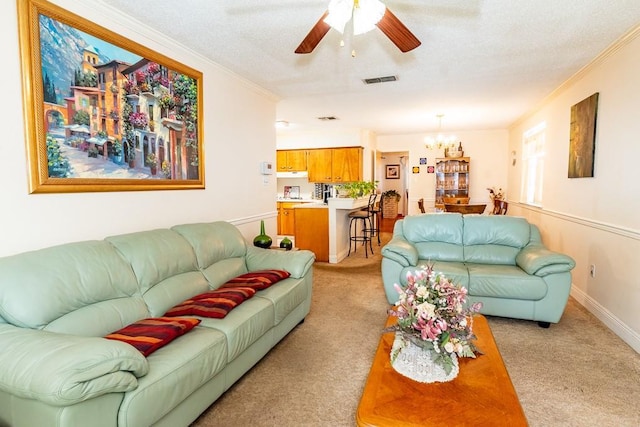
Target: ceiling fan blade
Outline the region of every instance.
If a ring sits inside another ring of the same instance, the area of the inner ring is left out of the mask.
[[[403,52],[407,52],[416,48],[422,44],[401,21],[387,8],[384,15],[380,21],[376,24],[383,33]]]
[[[324,21],[324,20],[329,13],[327,9],[320,19],[314,26],[295,51],[295,53],[300,54],[307,54],[312,52],[322,39],[327,33],[331,27]]]

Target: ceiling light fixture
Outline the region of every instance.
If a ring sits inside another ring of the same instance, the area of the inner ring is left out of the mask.
[[[438,127],[438,133],[435,138],[431,136],[425,137],[425,145],[427,149],[432,150],[436,148],[440,149],[444,147],[454,147],[457,140],[456,136],[452,135],[446,136],[441,133],[441,129],[442,119],[444,116],[444,114],[438,114],[437,116],[439,124]]]
[[[386,7],[380,0],[331,0],[328,7],[328,14],[324,20],[331,27],[343,34],[347,23],[351,20],[353,21],[353,35],[363,34],[374,29],[377,23],[381,20],[385,13]]]

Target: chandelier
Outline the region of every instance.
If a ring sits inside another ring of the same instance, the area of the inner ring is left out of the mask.
[[[324,20],[327,24],[342,34],[344,31],[347,23],[351,20],[353,21],[353,35],[363,34],[374,29],[377,23],[381,20],[385,13],[386,7],[380,0],[331,0],[328,7],[328,14]]]
[[[431,136],[425,137],[425,147],[430,150],[436,149],[449,148],[455,148],[455,146],[457,139],[455,135],[443,135],[441,132],[441,128],[442,118],[445,114],[438,114],[437,116],[439,123],[438,129],[438,133],[435,137]]]

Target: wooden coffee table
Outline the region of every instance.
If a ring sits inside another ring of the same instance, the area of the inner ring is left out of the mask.
[[[484,353],[474,358],[459,358],[460,373],[453,381],[442,383],[420,383],[403,376],[394,370],[390,362],[390,353],[395,333],[386,333],[382,335],[356,414],[357,426],[503,426],[515,427],[528,425],[516,393],[495,342],[486,318],[481,315],[474,315],[474,332],[477,337],[476,345]],[[396,317],[389,317],[387,327],[395,323]]]

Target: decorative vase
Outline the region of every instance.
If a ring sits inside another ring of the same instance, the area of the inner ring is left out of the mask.
[[[271,237],[267,235],[266,235],[265,231],[264,220],[261,220],[261,223],[260,234],[254,238],[253,242],[254,246],[266,249],[270,248],[273,242]]]
[[[392,367],[399,373],[416,381],[424,383],[443,382],[447,382],[452,380],[459,374],[459,368],[457,356],[452,354],[453,366],[451,371],[448,375],[444,368],[432,360],[432,350],[424,349],[407,340],[405,341],[400,334],[397,333],[391,350],[392,360]],[[393,356],[397,351],[397,355],[393,361]]]
[[[280,248],[283,248],[288,251],[292,249],[293,245],[292,241],[287,237],[286,236],[281,240],[280,244]]]

